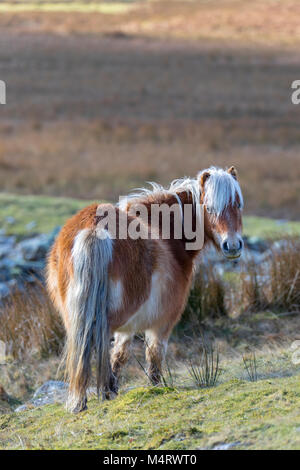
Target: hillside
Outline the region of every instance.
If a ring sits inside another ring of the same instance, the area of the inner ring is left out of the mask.
[[[168,388],[138,388],[128,391],[112,402],[100,403],[95,400],[90,402],[88,411],[76,416],[68,414],[61,405],[52,405],[22,413],[4,415],[0,417],[0,448],[14,449],[198,449],[225,448],[244,449],[300,449],[300,401],[299,374],[293,377],[264,380],[254,383],[238,380],[232,380],[212,389],[194,390],[189,389],[179,390]]]

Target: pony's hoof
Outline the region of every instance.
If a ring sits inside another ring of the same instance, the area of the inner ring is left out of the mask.
[[[78,414],[82,412],[87,410],[88,409],[87,405],[85,405],[81,407],[77,407],[72,410],[73,415],[74,414]]]
[[[105,399],[108,400],[112,400],[116,398],[118,394],[118,391],[116,390],[109,390],[109,391],[105,393]]]
[[[67,409],[73,414],[77,414],[88,409],[87,404],[87,399],[85,399],[74,405],[74,403],[70,402],[67,403]]]

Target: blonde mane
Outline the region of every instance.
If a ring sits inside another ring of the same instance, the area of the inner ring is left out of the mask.
[[[234,205],[237,195],[242,209],[243,206],[243,196],[238,181],[230,174],[225,170],[215,167],[211,167],[200,172],[196,178],[185,177],[173,180],[168,188],[166,188],[155,182],[148,182],[151,188],[138,188],[132,193],[127,196],[122,197],[117,206],[125,210],[128,204],[132,205],[137,203],[141,203],[148,200],[171,195],[175,196],[180,205],[182,204],[178,195],[184,192],[191,195],[193,203],[197,209],[199,208],[201,195],[200,178],[203,173],[208,172],[210,175],[205,184],[204,204],[212,209],[217,218],[229,204]]]

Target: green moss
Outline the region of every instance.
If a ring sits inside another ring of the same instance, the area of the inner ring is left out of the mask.
[[[18,414],[4,415],[0,417],[0,448],[89,449],[183,449],[210,448],[221,442],[240,443],[234,448],[281,449],[286,448],[295,449],[300,448],[300,398],[299,375],[293,377],[259,381],[254,383],[237,380],[232,380],[211,389],[197,390],[141,387],[122,394],[112,402],[101,403],[96,400],[91,400],[87,411],[75,416],[67,413],[62,406],[52,405]]]

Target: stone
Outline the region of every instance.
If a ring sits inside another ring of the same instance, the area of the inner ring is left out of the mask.
[[[2,282],[0,282],[0,300],[1,300],[9,296],[10,292],[10,288],[8,287],[6,283]]]
[[[35,407],[39,406],[43,406],[49,404],[58,403],[56,402],[62,403],[66,401],[66,397],[68,389],[68,385],[64,382],[60,381],[56,381],[50,380],[45,383],[40,387],[36,391],[33,396],[32,400],[29,401]]]
[[[6,223],[10,225],[14,225],[16,223],[16,219],[12,216],[6,216],[4,220],[5,220]]]
[[[15,412],[19,412],[26,411],[33,408],[58,403],[63,404],[66,402],[68,391],[68,383],[61,381],[49,380],[36,390],[31,400],[15,409]],[[87,391],[88,396],[96,395],[97,391],[95,387],[89,387]]]

